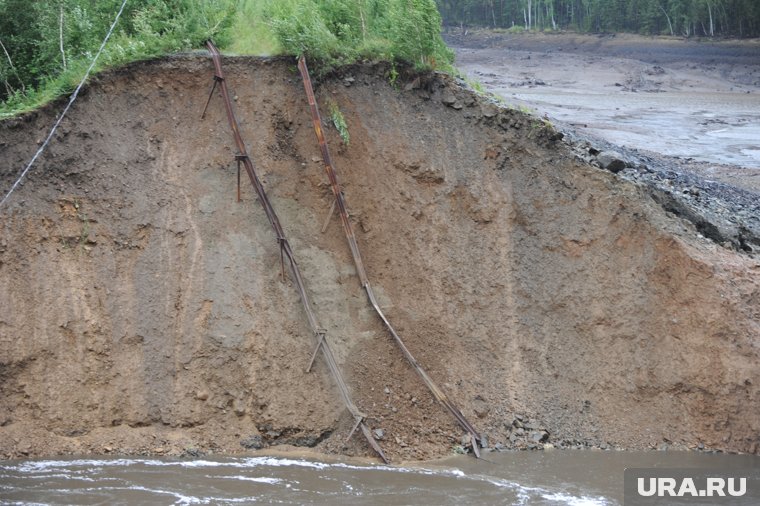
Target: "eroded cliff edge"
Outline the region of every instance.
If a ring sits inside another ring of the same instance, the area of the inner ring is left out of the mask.
[[[390,85],[386,66],[349,67],[321,84],[316,93],[324,112],[329,99],[343,112],[352,140],[345,147],[332,127],[326,131],[370,275],[386,309],[417,358],[495,446],[595,446],[646,448],[668,445],[758,452],[760,265],[756,257],[716,245],[652,198],[652,191],[585,163],[542,121],[482,100],[443,75],[424,76]],[[0,457],[85,453],[147,453],[238,452],[262,445],[288,444],[351,454],[369,454],[360,439],[343,442],[352,427],[323,365],[305,374],[312,348],[295,290],[280,279],[278,246],[251,190],[243,186],[243,202],[236,203],[234,154],[221,102],[213,98],[206,119],[199,120],[214,74],[209,58],[177,57],[129,66],[100,77],[73,108],[42,161],[2,213],[0,259]],[[331,202],[299,77],[291,60],[227,59],[225,65],[243,132],[301,266],[319,314],[361,408],[392,459],[417,459],[445,455],[460,443],[460,431],[426,391],[368,308],[336,218],[320,233]],[[43,137],[58,109],[54,107],[0,125],[1,179],[6,187]]]

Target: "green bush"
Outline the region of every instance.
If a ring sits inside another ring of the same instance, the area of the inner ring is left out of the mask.
[[[434,1],[428,0],[265,0],[263,12],[268,24],[284,52],[296,56],[305,55],[312,60],[316,60],[322,72],[338,64],[352,62],[359,58],[376,59],[388,59],[406,62],[421,68],[448,66],[453,62],[453,52],[446,47],[440,35],[441,19]]]
[[[435,67],[440,64],[450,64],[453,60],[453,52],[446,47],[440,35],[441,17],[433,0],[390,0],[387,23],[387,37],[391,42],[391,52],[398,59],[414,64],[419,67]]]
[[[129,0],[116,28],[97,65],[96,70],[173,52],[202,48],[205,41],[212,37],[220,48],[240,53],[307,55],[317,73],[323,73],[336,66],[362,59],[380,59],[410,63],[420,68],[450,67],[454,55],[444,44],[440,35],[441,19],[433,0]],[[86,71],[123,0],[0,0],[0,118],[35,107],[73,89]]]
[[[80,80],[89,66],[121,5],[122,0],[42,0],[34,2],[23,0],[0,0],[0,40],[5,50],[0,49],[0,117],[12,115],[37,106],[73,89]],[[213,36],[221,45],[228,42],[235,6],[233,0],[129,0],[116,28],[97,65],[96,70],[162,54],[201,47],[204,41]]]
[[[332,122],[339,134],[344,145],[348,146],[350,143],[350,135],[346,121],[338,105],[333,100],[328,100],[328,105]]]
[[[337,34],[331,31],[316,2],[309,0],[276,0],[269,3],[265,11],[266,19],[284,52],[290,54],[299,56],[303,54],[310,58],[329,65],[339,63],[350,58],[347,50],[338,38]]]

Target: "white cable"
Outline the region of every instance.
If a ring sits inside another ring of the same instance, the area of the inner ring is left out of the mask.
[[[43,143],[26,166],[19,177],[7,193],[0,202],[0,208],[16,189],[41,153],[44,151],[67,112],[77,97],[79,92],[95,65],[114,29],[125,7],[127,0],[124,0],[114,20],[99,49],[81,81],[71,96],[68,103],[54,125]]]

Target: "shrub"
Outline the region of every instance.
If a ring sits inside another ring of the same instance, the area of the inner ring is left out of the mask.
[[[65,0],[29,2],[22,0],[0,0],[0,39],[7,52],[0,50],[0,58],[4,59],[0,67],[0,116],[8,116],[39,105],[63,93],[70,92],[79,81],[92,60],[122,3],[122,0]],[[234,11],[234,0],[129,0],[118,25],[97,65],[97,69],[171,52],[200,47],[207,38],[214,37],[220,45],[227,43]]]
[[[450,65],[453,60],[453,52],[446,47],[440,35],[441,19],[434,1],[429,0],[267,0],[264,10],[267,21],[284,52],[297,56],[304,55],[317,62],[322,73],[333,66],[354,61],[359,58],[399,60],[425,68]]]
[[[454,55],[445,45],[440,35],[441,19],[433,0],[130,0],[95,70],[173,52],[202,48],[206,39],[213,38],[218,46],[242,53],[284,53],[296,56],[307,55],[318,73],[323,73],[338,65],[354,62],[359,59],[384,59],[412,64],[419,68],[450,67]],[[32,2],[25,0],[0,0],[0,41],[5,49],[0,49],[0,117],[14,114],[37,106],[73,89],[90,63],[123,0],[43,0]]]

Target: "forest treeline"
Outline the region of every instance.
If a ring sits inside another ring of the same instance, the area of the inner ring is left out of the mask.
[[[462,26],[473,25],[520,30],[569,30],[581,32],[628,32],[652,35],[727,37],[760,37],[760,0],[436,0],[445,24]]]
[[[441,39],[441,17],[434,0],[128,0],[121,18],[98,63],[100,69],[170,53],[204,48],[204,40],[212,38],[221,49],[238,54],[307,54],[317,73],[338,65],[366,58],[405,62],[421,67],[447,67],[453,60],[453,54]],[[124,0],[0,0],[0,116],[8,116],[34,107],[72,89],[84,74]]]
[[[202,49],[204,41],[212,37],[221,49],[240,54],[308,54],[316,72],[364,58],[410,63],[420,67],[450,68],[454,55],[440,37],[442,18],[445,24],[490,26],[516,30],[573,30],[581,32],[607,32],[618,31],[685,36],[760,36],[760,0],[129,0],[114,33],[99,60],[96,70],[179,51]],[[0,118],[28,110],[72,90],[84,74],[124,0],[0,0]]]

